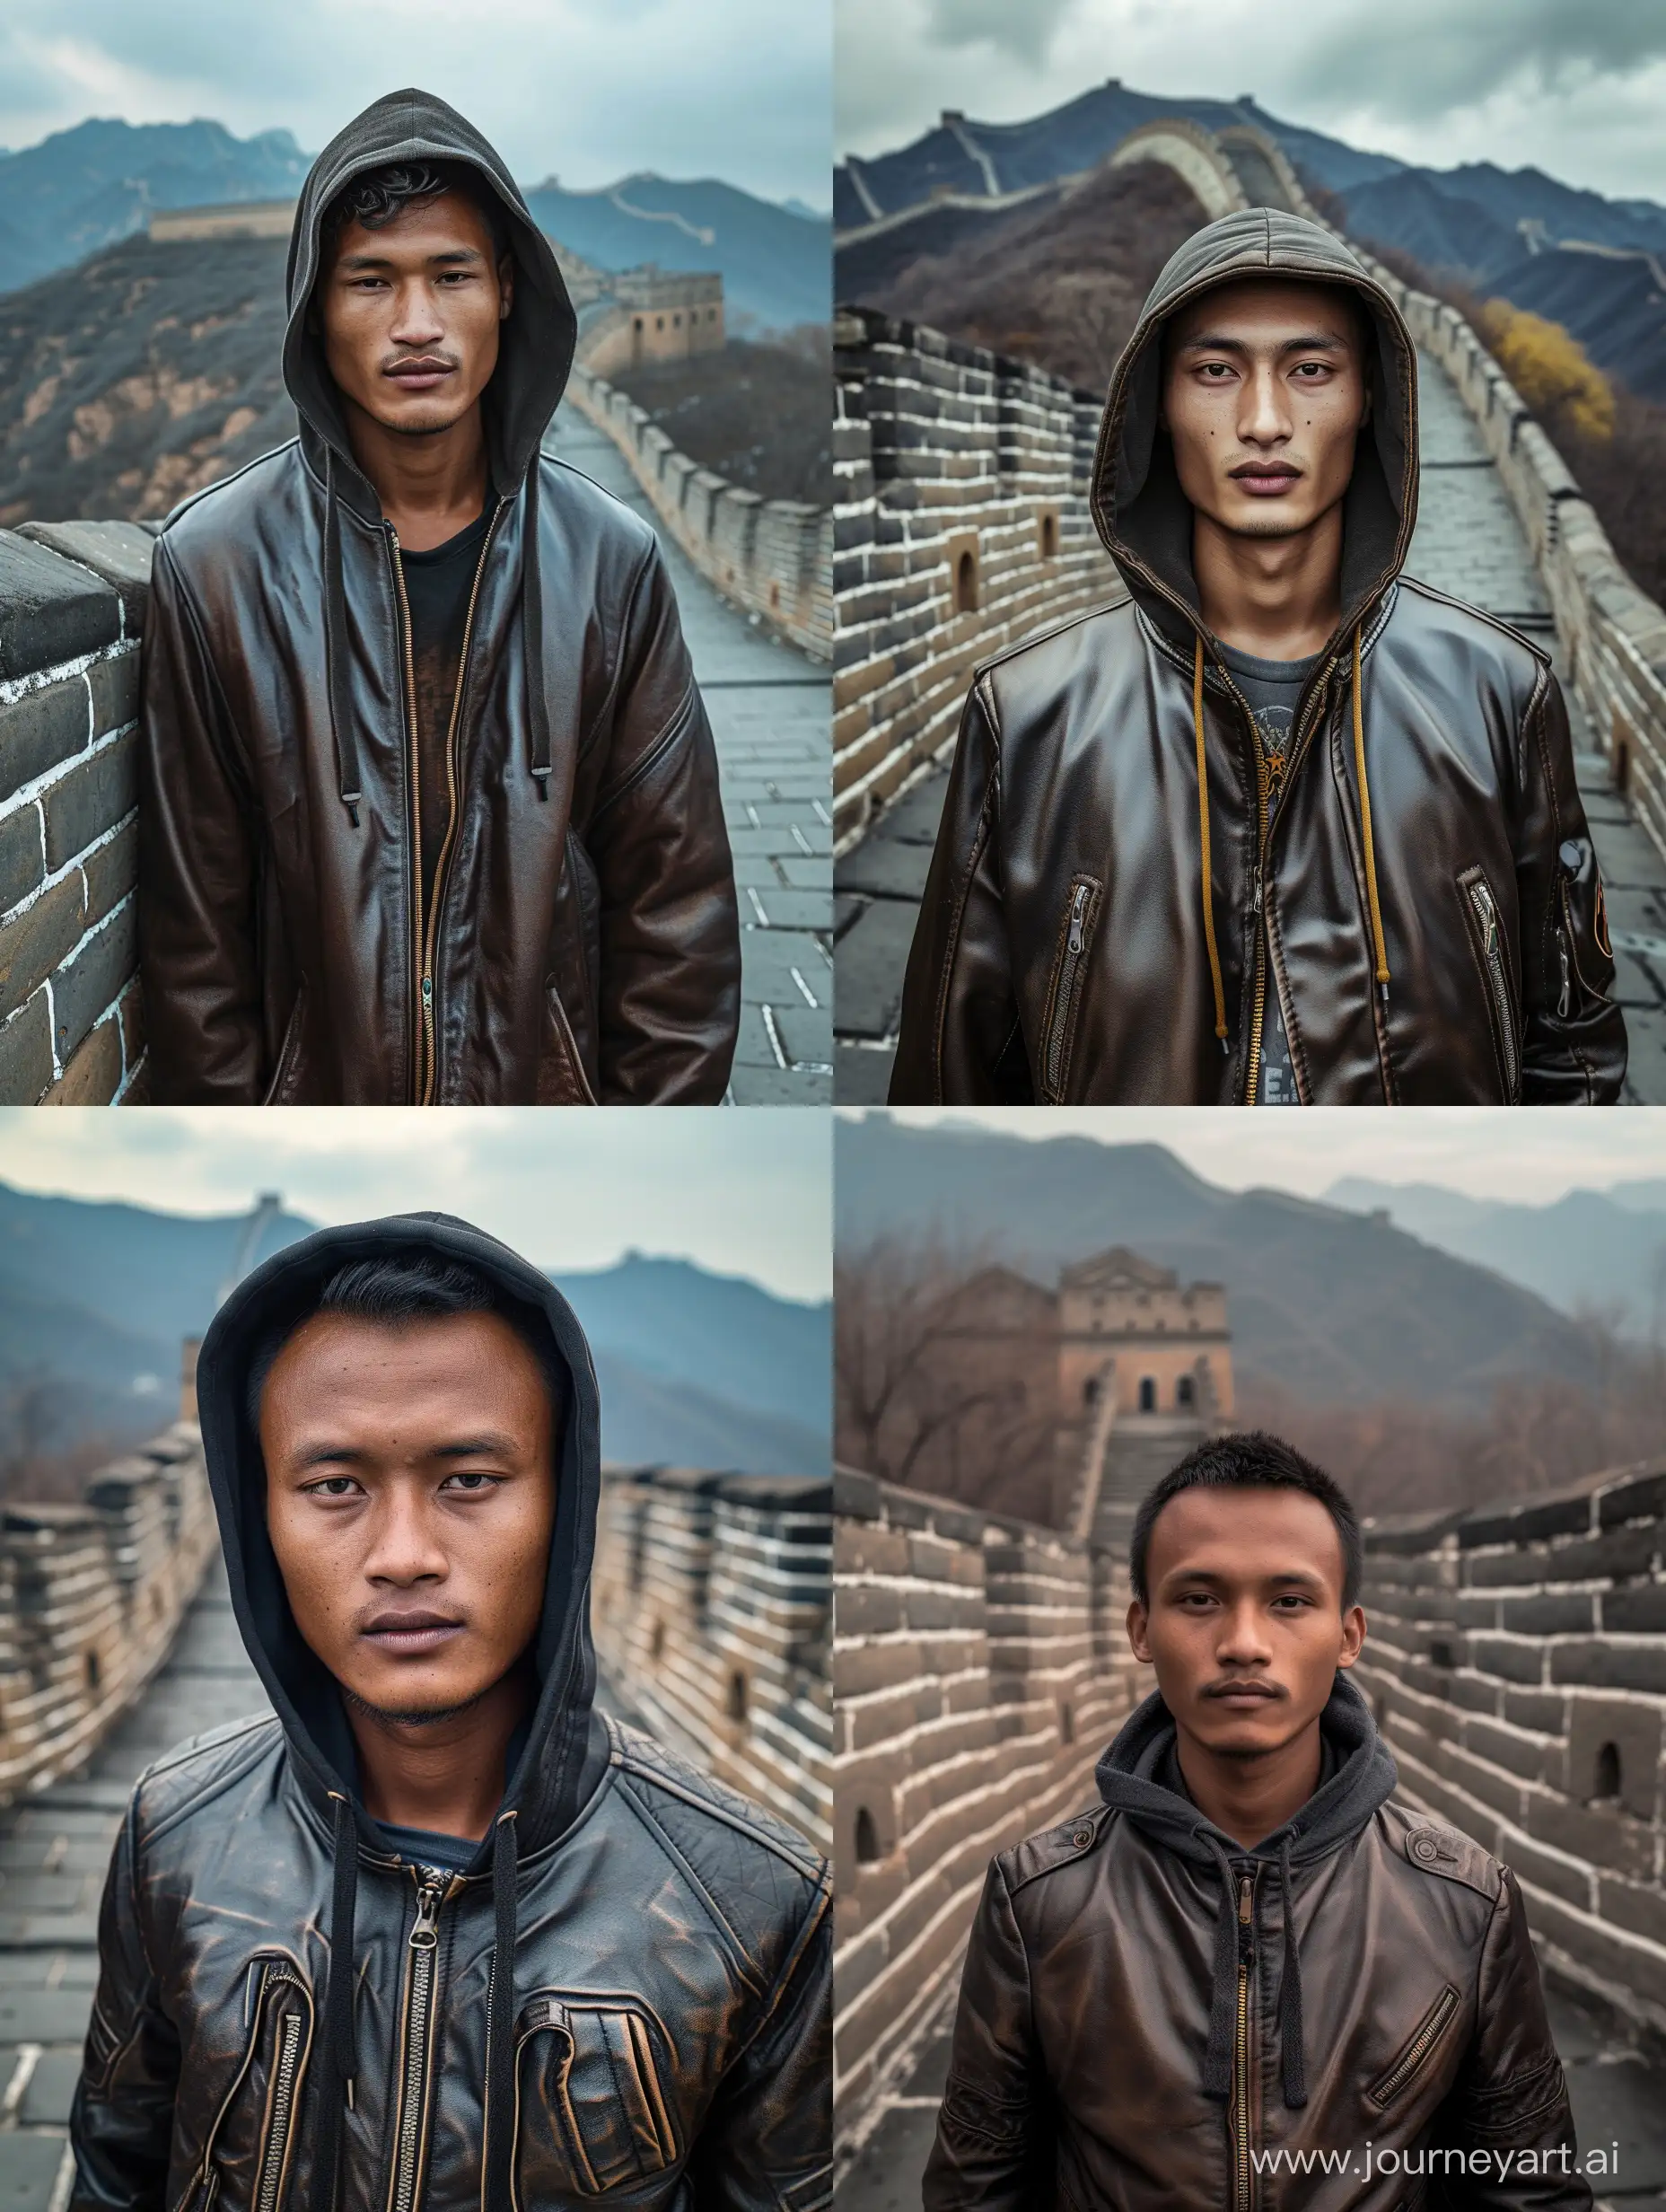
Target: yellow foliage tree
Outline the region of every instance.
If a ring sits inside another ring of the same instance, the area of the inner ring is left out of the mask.
[[[1613,391],[1601,372],[1590,361],[1582,346],[1563,326],[1518,308],[1504,299],[1488,299],[1481,314],[1481,334],[1527,406],[1549,427],[1605,443],[1613,434],[1616,411]]]

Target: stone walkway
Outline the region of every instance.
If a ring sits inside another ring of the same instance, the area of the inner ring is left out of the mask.
[[[894,1051],[903,972],[946,787],[947,764],[933,767],[836,865],[837,1012],[836,1090],[841,1103],[883,1102]],[[1421,474],[1417,525],[1407,565],[1407,573],[1513,622],[1557,657],[1549,604],[1495,470],[1453,385],[1437,362],[1420,356]],[[1568,696],[1578,775],[1602,870],[1630,1047],[1627,1103],[1666,1103],[1666,863],[1613,786],[1605,759],[1593,750],[1583,711]]]
[[[715,736],[738,886],[743,935],[742,1027],[731,1087],[731,1103],[825,1105],[831,1099],[832,909],[830,821],[830,680],[827,671],[770,635],[720,597],[660,525],[645,496],[614,444],[569,406],[561,408],[547,447],[634,508],[660,531],[694,664]]]

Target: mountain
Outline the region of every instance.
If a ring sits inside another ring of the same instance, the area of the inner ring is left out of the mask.
[[[1576,1190],[1545,1207],[1476,1198],[1428,1184],[1396,1185],[1352,1176],[1339,1181],[1326,1191],[1326,1202],[1354,1212],[1383,1211],[1397,1227],[1451,1255],[1500,1273],[1565,1312],[1618,1309],[1627,1333],[1643,1337],[1666,1318],[1666,1224],[1659,1196],[1645,1208],[1615,1192]],[[1659,1192],[1660,1185],[1639,1185],[1632,1189]]]
[[[1492,288],[1518,307],[1563,325],[1579,340],[1592,361],[1641,398],[1666,402],[1666,277],[1660,255],[1564,245],[1518,259],[1492,280]]]
[[[1005,1260],[1050,1284],[1060,1268],[1121,1242],[1188,1278],[1221,1281],[1228,1290],[1235,1369],[1245,1378],[1266,1377],[1311,1405],[1367,1406],[1398,1399],[1453,1411],[1483,1411],[1498,1382],[1526,1375],[1591,1382],[1593,1356],[1579,1330],[1539,1295],[1365,1214],[1264,1189],[1240,1193],[1213,1187],[1159,1145],[1100,1144],[1077,1136],[1030,1140],[977,1127],[915,1128],[875,1113],[835,1120],[836,1233],[841,1258],[881,1233],[908,1242],[934,1234],[965,1255]]]
[[[800,1304],[687,1262],[630,1255],[608,1270],[553,1272],[589,1335],[602,1386],[602,1449],[610,1458],[770,1472],[826,1473],[829,1452],[829,1321],[827,1304]],[[71,1399],[60,1443],[66,1449],[81,1435],[118,1432],[130,1438],[174,1418],[181,1339],[203,1332],[244,1233],[246,1216],[185,1217],[126,1204],[39,1196],[0,1185],[0,1395],[29,1374],[48,1374]],[[317,1225],[283,1211],[267,1227],[247,1263],[257,1264]]]

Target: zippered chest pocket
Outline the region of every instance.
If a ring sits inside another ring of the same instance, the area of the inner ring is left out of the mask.
[[[515,2212],[528,2212],[573,2196],[596,2197],[627,2189],[675,2165],[682,2153],[666,2086],[672,2079],[668,2046],[659,2023],[643,2005],[620,1997],[541,1991],[523,2006],[516,2025]]]
[[[1079,873],[1071,882],[1060,922],[1058,938],[1043,1019],[1039,1088],[1043,1102],[1062,1104],[1068,1083],[1071,1051],[1102,887],[1097,879]]]
[[[1520,1096],[1521,1033],[1502,911],[1484,869],[1477,865],[1462,872],[1456,880],[1467,933],[1480,974],[1488,1024],[1492,1035],[1505,1103],[1515,1103]]]
[[[217,2205],[253,2212],[281,2212],[287,2193],[294,2158],[296,2118],[313,2037],[314,2006],[310,1988],[289,1959],[267,1957],[255,1960],[250,1967],[246,2002],[250,2028],[241,2065],[217,2108],[183,2203],[204,2212]]]
[[[1395,2057],[1371,2085],[1365,2093],[1370,2102],[1381,2111],[1399,2098],[1425,2070],[1443,2039],[1460,2002],[1459,1991],[1450,1984],[1441,1991]]]

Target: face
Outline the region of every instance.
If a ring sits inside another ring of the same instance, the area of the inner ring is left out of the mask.
[[[551,1409],[539,1364],[509,1325],[495,1314],[460,1315],[390,1326],[325,1313],[307,1321],[283,1347],[263,1390],[259,1432],[267,1471],[267,1528],[302,1637],[349,1695],[387,1716],[430,1718],[469,1704],[504,1677],[533,1639],[539,1620],[556,1501]]]
[[[386,429],[414,436],[449,430],[475,405],[497,364],[500,327],[513,305],[513,265],[510,256],[494,265],[491,233],[483,216],[464,196],[450,192],[407,204],[387,225],[371,230],[355,219],[344,224],[319,295],[327,364],[346,400]]]
[[[1349,296],[1337,286],[1253,278],[1211,290],[1179,313],[1164,336],[1162,419],[1170,430],[1180,486],[1193,507],[1233,535],[1289,537],[1310,528],[1342,499],[1351,478],[1357,434],[1367,415],[1367,387],[1360,328]]]
[[[1197,1488],[1181,1491],[1162,1509],[1153,1525],[1147,1561],[1148,1606],[1130,1605],[1127,1628],[1136,1658],[1154,1665],[1159,1690],[1179,1725],[1208,1751],[1226,1756],[1252,1757],[1279,1749],[1302,1734],[1325,1707],[1337,1668],[1352,1666],[1364,1639],[1365,1618],[1357,1604],[1342,1609],[1344,1563],[1339,1532],[1323,1504],[1302,1492],[1280,1487]]]

